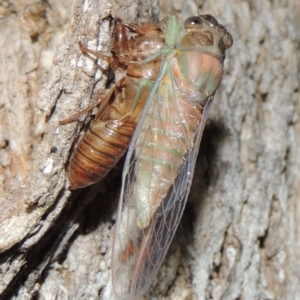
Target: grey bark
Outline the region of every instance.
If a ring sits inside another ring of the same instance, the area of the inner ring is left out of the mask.
[[[299,230],[300,200],[300,130],[299,119],[300,109],[299,82],[300,8],[297,0],[267,1],[187,1],[165,2],[161,3],[161,18],[168,14],[178,13],[182,21],[198,12],[211,14],[233,34],[234,43],[226,56],[224,77],[213,104],[202,142],[191,192],[183,218],[165,261],[146,299],[300,299]],[[117,206],[121,164],[101,183],[81,191],[70,193],[66,188],[67,181],[65,169],[73,148],[90,120],[90,116],[83,116],[80,121],[60,127],[58,122],[92,103],[97,91],[107,88],[109,76],[107,63],[94,61],[80,53],[77,42],[82,41],[91,48],[109,53],[112,26],[111,13],[128,21],[157,20],[158,10],[154,2],[120,2],[113,5],[103,1],[38,1],[6,1],[0,4],[1,58],[1,86],[0,179],[2,186],[0,214],[0,261],[1,265],[0,284],[1,299],[19,299],[36,297],[42,299],[113,299],[110,275],[111,236]],[[51,69],[46,70],[57,45]],[[37,118],[34,110],[37,97]]]

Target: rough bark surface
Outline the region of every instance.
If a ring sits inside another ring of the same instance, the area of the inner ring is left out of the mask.
[[[300,225],[300,98],[299,93],[300,71],[300,9],[298,0],[267,1],[173,1],[161,1],[161,18],[168,14],[178,14],[182,21],[198,12],[211,14],[233,34],[234,44],[226,56],[224,77],[213,104],[202,142],[191,192],[183,218],[165,261],[146,299],[300,299],[299,231]],[[67,190],[66,166],[74,147],[90,121],[91,116],[83,116],[80,121],[60,127],[58,122],[92,103],[96,92],[109,87],[110,81],[107,63],[93,60],[81,54],[77,44],[80,40],[90,48],[109,53],[112,24],[111,14],[132,22],[158,19],[158,9],[155,1],[116,1],[113,6],[110,2],[92,0],[54,1],[13,0],[0,3],[0,80],[1,84],[0,107],[0,183],[2,187],[0,197],[0,299],[102,299],[113,299],[110,275],[111,237],[117,207],[122,163],[116,168],[100,184],[72,193]]]

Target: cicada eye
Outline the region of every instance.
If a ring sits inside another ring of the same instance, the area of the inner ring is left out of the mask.
[[[230,33],[227,32],[223,38],[223,41],[226,48],[227,49],[231,47],[233,43],[233,39]]]
[[[198,27],[203,24],[203,22],[201,18],[196,16],[192,17],[191,17],[187,19],[184,23],[184,28],[187,29],[191,29],[197,27]]]

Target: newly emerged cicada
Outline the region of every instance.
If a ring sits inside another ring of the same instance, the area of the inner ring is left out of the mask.
[[[182,215],[190,189],[196,160],[207,116],[215,93],[221,81],[226,50],[232,46],[233,41],[231,36],[222,25],[217,22],[215,18],[210,15],[201,15],[188,18],[184,23],[184,27],[180,28],[177,17],[171,16],[166,19],[163,31],[164,45],[141,63],[146,65],[161,58],[161,67],[144,108],[136,130],[129,148],[125,163],[122,180],[122,188],[113,242],[112,262],[113,284],[116,295],[123,299],[139,299],[148,289],[157,273],[166,254]]]
[[[162,31],[158,25],[149,23],[141,23],[140,25],[124,24],[120,19],[116,19],[113,36],[113,56],[106,56],[102,54],[91,50],[79,43],[82,52],[89,54],[101,59],[107,60],[114,71],[118,69],[123,70],[124,75],[104,97],[100,97],[96,104],[100,104],[97,114],[93,122],[79,143],[72,156],[68,170],[71,190],[81,188],[100,181],[115,165],[123,155],[129,146],[132,137],[141,113],[147,99],[153,83],[157,76],[160,69],[161,57],[145,62],[146,58],[153,55],[159,51],[164,44],[164,39]],[[60,124],[66,124],[72,121],[77,120],[80,115],[88,111],[95,106],[95,104],[90,107],[68,119],[61,121]],[[130,39],[128,31],[133,35]]]

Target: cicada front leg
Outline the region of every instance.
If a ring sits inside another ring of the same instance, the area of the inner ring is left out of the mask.
[[[102,91],[96,94],[95,99],[97,99],[95,102],[86,108],[79,112],[66,119],[60,121],[59,124],[61,125],[65,125],[78,120],[80,116],[89,112],[93,109],[101,104],[102,108],[106,106],[113,92],[114,92],[115,86],[105,95],[105,91]],[[115,57],[111,56],[107,56],[99,52],[92,50],[88,48],[80,41],[78,43],[80,49],[82,53],[92,55],[99,59],[102,59],[107,61],[112,69],[115,70],[119,67],[119,65]]]
[[[67,118],[68,119],[60,120],[59,123],[60,125],[64,125],[77,121],[83,115],[89,112],[101,104],[104,106],[108,102],[111,95],[114,90],[114,88],[113,88],[106,94],[108,95],[104,95],[105,91],[98,92],[95,98],[98,99],[92,104],[86,108],[75,114]]]
[[[112,56],[107,56],[99,52],[92,50],[88,48],[80,41],[78,43],[79,47],[82,52],[82,53],[86,54],[90,54],[99,59],[101,59],[106,60],[109,64],[112,70],[115,71],[117,70],[119,66],[118,62],[116,58]]]

